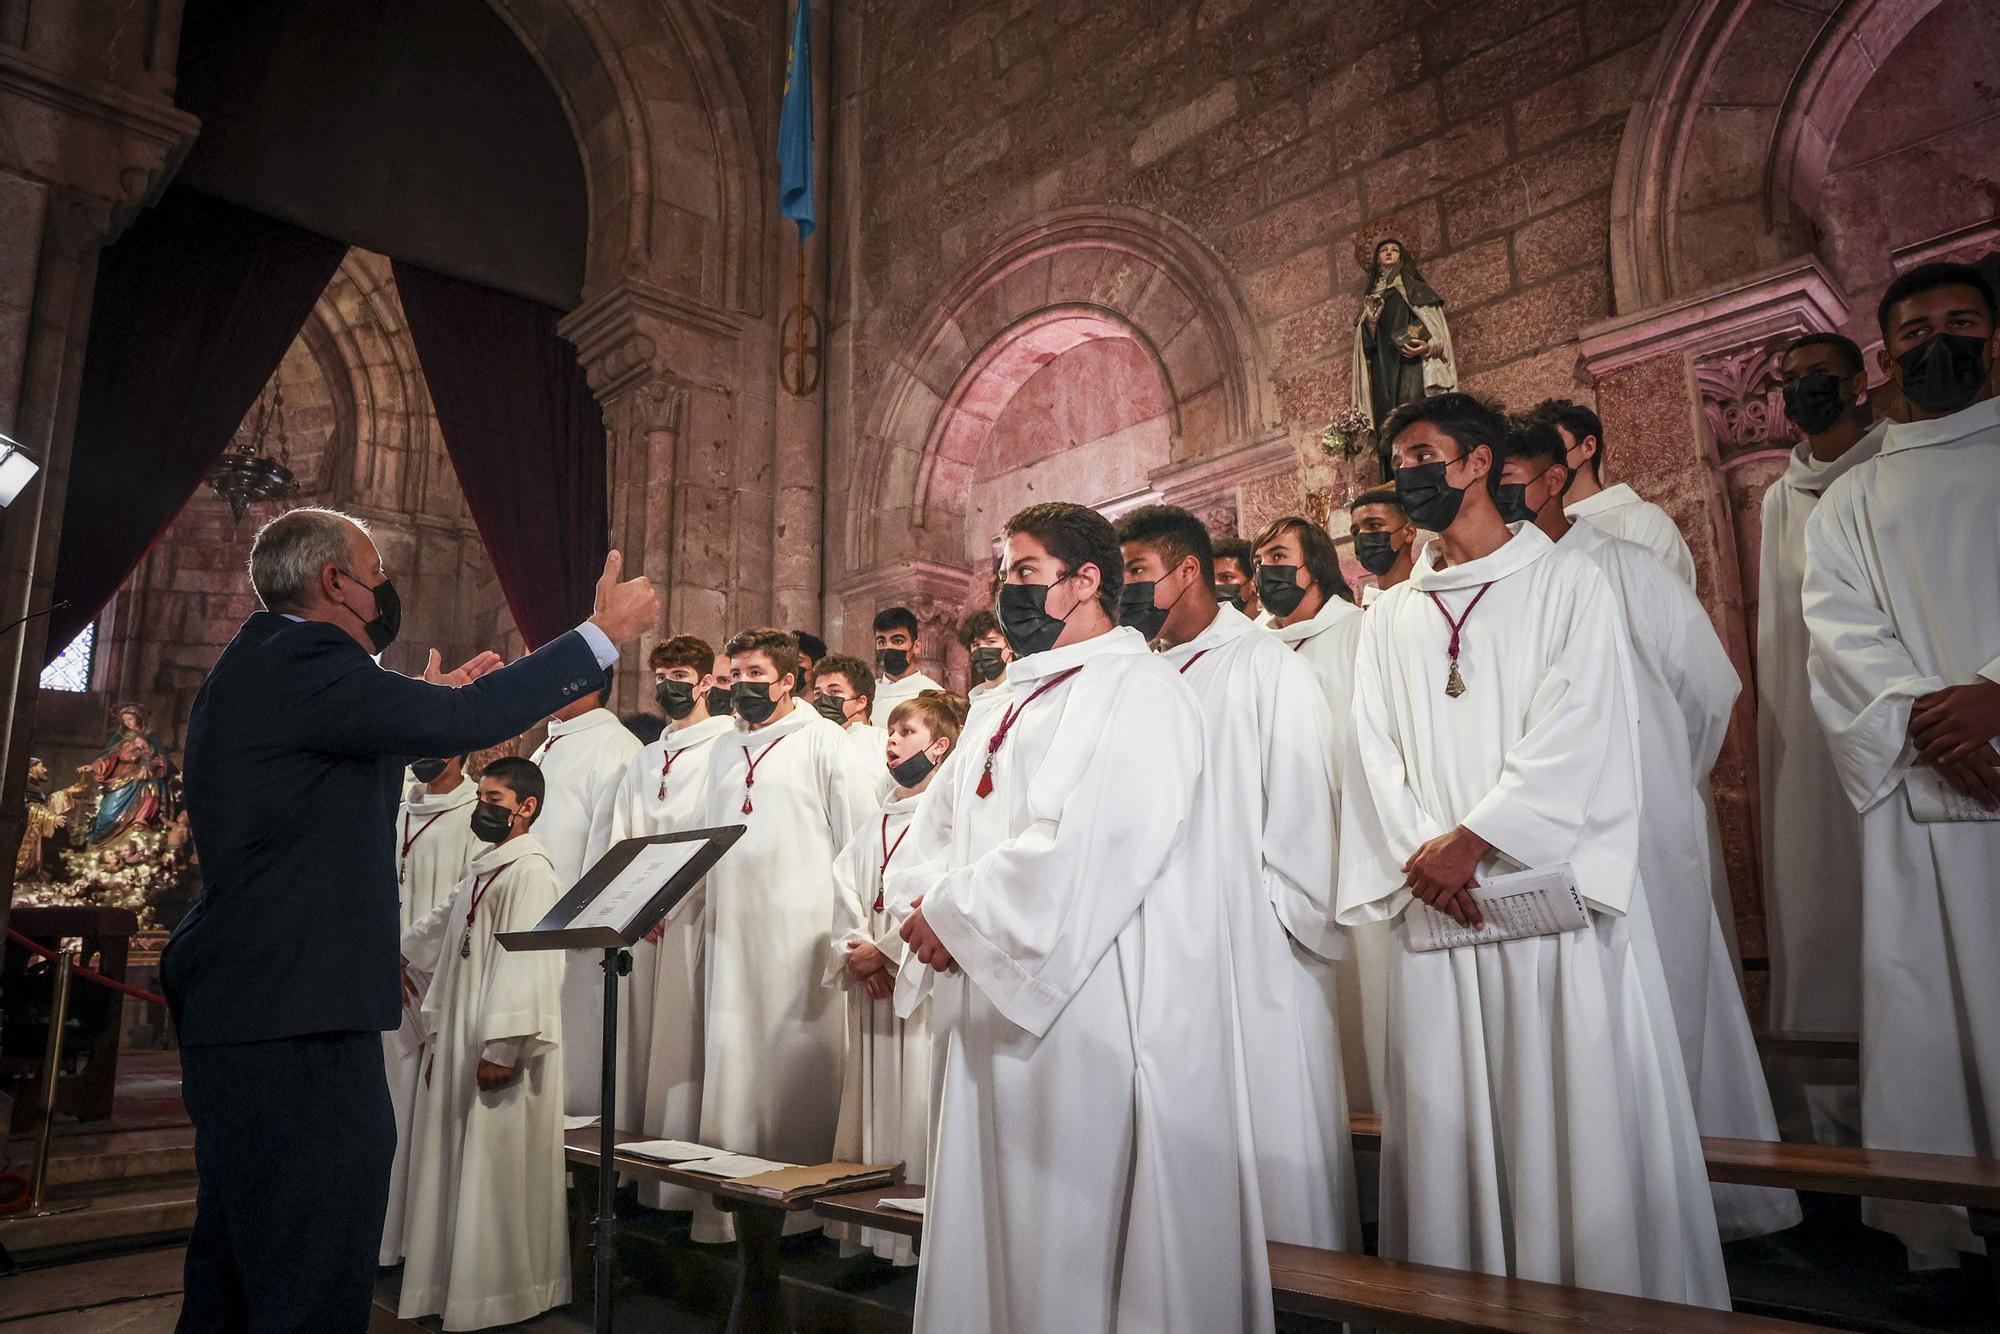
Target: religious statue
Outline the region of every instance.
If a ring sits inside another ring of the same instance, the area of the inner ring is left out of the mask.
[[[1366,256],[1367,281],[1356,323],[1352,376],[1353,406],[1376,432],[1383,479],[1391,476],[1387,442],[1379,439],[1379,429],[1397,407],[1427,395],[1448,392],[1458,387],[1455,361],[1442,298],[1419,273],[1414,252],[1395,236],[1378,236]]]
[[[17,853],[15,878],[18,883],[46,878],[49,861],[47,844],[65,825],[68,812],[73,808],[77,787],[49,792],[50,772],[45,762],[38,757],[30,757],[24,796],[26,810],[22,840]]]
[[[146,710],[137,704],[123,704],[116,709],[118,725],[97,758],[77,771],[96,781],[100,790],[98,805],[88,833],[88,846],[99,850],[135,829],[158,830],[170,825],[175,815],[171,782],[175,772],[159,739],[148,730]]]

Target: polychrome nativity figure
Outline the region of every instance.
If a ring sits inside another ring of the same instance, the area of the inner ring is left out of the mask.
[[[1351,383],[1353,405],[1365,416],[1370,430],[1377,430],[1399,405],[1430,395],[1456,390],[1458,380],[1443,298],[1423,279],[1414,253],[1400,238],[1378,235],[1368,251],[1356,253],[1368,273],[1355,328]],[[1391,477],[1386,448],[1378,439],[1382,479]]]
[[[87,844],[93,850],[102,850],[136,829],[159,831],[171,825],[177,812],[174,793],[176,770],[159,738],[149,731],[146,709],[136,704],[122,704],[117,709],[118,726],[94,761],[78,770],[96,782],[100,791],[97,807],[88,831]]]

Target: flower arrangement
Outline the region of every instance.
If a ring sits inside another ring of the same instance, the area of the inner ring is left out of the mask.
[[[1319,436],[1320,445],[1330,457],[1351,458],[1360,453],[1370,429],[1367,417],[1359,407],[1351,405],[1338,410]]]

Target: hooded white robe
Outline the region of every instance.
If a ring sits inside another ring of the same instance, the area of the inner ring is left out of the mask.
[[[425,1049],[429,1074],[420,1086],[405,1228],[408,1254],[398,1303],[400,1319],[442,1314],[445,1330],[475,1329],[525,1320],[570,1300],[560,1059],[562,952],[504,950],[494,934],[532,929],[564,893],[538,838],[526,833],[481,853],[452,899],[406,933],[402,949],[412,963],[435,971],[421,1011],[430,1037]],[[475,1075],[481,1058],[516,1068],[514,1080],[493,1092],[480,1092]]]
[[[835,900],[833,865],[838,852],[878,808],[875,777],[839,728],[796,702],[788,714],[752,731],[738,717],[712,747],[702,826],[746,825],[747,831],[708,875],[705,953],[707,980],[700,1142],[711,1147],[804,1165],[829,1161],[838,1117],[845,1027],[843,995],[820,985]],[[733,1220],[698,1200],[693,1230],[696,1241],[720,1241],[733,1237]],[[743,813],[748,762],[757,759],[749,814]],[[808,1213],[789,1216],[788,1230],[809,1230],[818,1224]]]
[[[639,1128],[649,1137],[694,1141],[699,1129],[703,1026],[703,960],[706,881],[694,888],[662,930],[658,943],[642,939],[632,947],[633,969],[621,988],[617,1128]],[[707,794],[707,773],[714,742],[734,729],[727,715],[671,726],[630,760],[616,787],[598,807],[585,859],[590,865],[623,839],[697,829]],[[639,1182],[640,1198],[653,1208],[692,1209],[695,1193],[651,1181]]]
[[[598,806],[607,798],[641,743],[609,709],[595,708],[568,721],[550,721],[545,741],[530,758],[543,770],[547,799],[534,827],[565,892],[572,888],[588,867],[586,855]],[[589,1115],[600,1112],[602,1051],[602,950],[568,951],[563,993],[563,1015],[568,1039],[563,1049],[566,1114]]]
[[[1943,419],[1890,426],[1878,452],[1828,488],[1807,525],[1803,605],[1810,638],[1811,696],[1848,798],[1862,817],[1862,1130],[1867,1147],[1984,1157],[2000,1156],[2000,973],[2000,821],[1919,822],[1905,793],[1917,765],[1907,731],[1912,701],[1951,685],[2000,680],[2000,400],[1991,398]],[[1957,1252],[1985,1249],[1956,1208],[1868,1199],[1863,1219],[1900,1235],[1918,1266],[1955,1264]]]
[[[1710,803],[1703,798],[1742,683],[1699,600],[1650,551],[1585,524],[1572,524],[1557,546],[1586,556],[1607,576],[1631,638],[1641,792],[1639,866],[1700,1131],[1708,1136],[1776,1141],[1776,1119],[1734,963],[1722,932],[1717,903],[1730,904],[1728,884],[1715,850]],[[1720,1184],[1712,1186],[1721,1236],[1732,1240],[1779,1231],[1801,1221],[1795,1192]]]
[[[1226,919],[1211,869],[1194,863],[1203,728],[1192,692],[1131,628],[1123,628],[1015,661],[1005,688],[984,697],[920,803],[910,837],[886,876],[888,902],[900,915],[920,896],[925,916],[962,971],[942,975],[912,962],[897,978],[898,1014],[931,997],[934,1126],[915,1328],[922,1334],[1205,1334],[1272,1327],[1270,1286],[1225,943]],[[990,739],[1016,703],[1021,708],[994,762],[991,794],[976,795]],[[1030,702],[1036,690],[1073,666],[1079,673]]]
[[[899,680],[877,678],[875,697],[869,720],[875,727],[886,727],[889,715],[897,705],[925,690],[936,690],[944,688],[920,669]]]
[[[892,996],[877,1000],[867,995],[845,966],[851,944],[871,942],[897,970],[904,965],[907,947],[883,901],[882,870],[900,854],[920,796],[889,797],[878,815],[863,822],[834,864],[836,896],[823,983],[846,992],[847,1036],[839,1114],[833,1149],[835,1160],[872,1164],[903,1162],[905,1185],[924,1184],[930,1124],[931,1038],[927,1006],[920,1006],[907,1020],[896,1015]],[[903,1267],[917,1262],[913,1238],[856,1225],[829,1223],[825,1231],[843,1242],[846,1254],[866,1250]]]
[[[1262,1211],[1268,1239],[1326,1249],[1358,1249],[1360,1237],[1332,960],[1346,954],[1345,934],[1333,922],[1336,827],[1332,721],[1319,684],[1300,656],[1231,607],[1223,606],[1202,634],[1162,653],[1194,690],[1202,713],[1205,743],[1201,792],[1210,804],[1189,835],[1207,845],[1195,853],[1197,864],[1217,864],[1226,901],[1235,990]]]
[[[471,832],[470,813],[477,800],[477,784],[467,778],[446,794],[430,794],[420,785],[408,791],[397,819],[398,867],[402,930],[407,931],[456,891],[473,856],[484,847]],[[387,1075],[397,1130],[397,1145],[392,1163],[390,1193],[378,1262],[386,1267],[400,1263],[404,1251],[403,1218],[406,1200],[412,1121],[425,1047],[406,1053],[397,1031],[383,1034]]]
[[[1395,919],[1382,1160],[1381,1253],[1394,1258],[1726,1309],[1729,1298],[1701,1144],[1636,867],[1640,808],[1628,640],[1607,580],[1584,556],[1558,550],[1530,524],[1496,552],[1461,566],[1438,568],[1435,542],[1421,554],[1414,578],[1384,595],[1366,615],[1357,667],[1355,720],[1363,780],[1345,785],[1338,917],[1344,922]],[[1412,899],[1401,867],[1422,843],[1462,825],[1494,845],[1479,874],[1570,864],[1591,909],[1591,926],[1579,931],[1425,953],[1408,949],[1408,914],[1434,911]],[[1465,693],[1447,697],[1449,627],[1431,592],[1464,621],[1460,661]]]
[[[1770,968],[1768,990],[1771,1028],[1782,1032],[1859,1033],[1861,1016],[1861,861],[1859,820],[1841,787],[1823,731],[1813,711],[1807,668],[1809,641],[1802,605],[1805,564],[1805,526],[1827,486],[1877,453],[1888,424],[1879,423],[1837,459],[1821,465],[1802,441],[1784,472],[1763,494],[1759,567],[1756,676],[1765,925]],[[1806,1085],[1802,1088],[1799,1133],[1829,1144],[1859,1144],[1860,1097],[1858,1085]]]
[[[1343,929],[1348,948],[1331,958],[1336,991],[1345,1096],[1353,1112],[1379,1112],[1385,1065],[1388,972],[1393,951],[1387,922],[1365,922]],[[1341,599],[1329,600],[1313,617],[1289,626],[1270,625],[1269,632],[1298,655],[1320,685],[1328,707],[1330,755],[1336,794],[1353,769],[1353,702],[1354,664],[1364,618],[1362,610]],[[1372,1215],[1369,1200],[1362,1207]]]
[[[1574,522],[1586,522],[1610,535],[1632,541],[1654,553],[1693,591],[1696,587],[1696,571],[1692,553],[1673,521],[1661,507],[1640,497],[1628,483],[1616,483],[1591,496],[1570,501],[1565,507],[1565,515]]]

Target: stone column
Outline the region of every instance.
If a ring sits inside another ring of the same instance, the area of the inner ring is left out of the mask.
[[[1583,329],[1580,364],[1594,383],[1606,437],[1607,480],[1624,480],[1672,514],[1695,557],[1700,595],[1744,682],[1723,752],[1712,777],[1742,952],[1752,959],[1765,955],[1758,847],[1755,698],[1751,683],[1756,554],[1738,535],[1754,531],[1754,494],[1742,485],[1741,469],[1784,438],[1773,434],[1772,415],[1779,410],[1768,372],[1776,350],[1803,333],[1841,330],[1848,317],[1848,299],[1816,259],[1805,257],[1738,283]],[[1759,383],[1743,384],[1745,365],[1763,367],[1749,377]]]
[[[76,31],[89,17],[55,5],[41,15],[21,5],[0,34],[0,232],[9,242],[0,248],[0,431],[17,440],[42,467],[38,477],[0,516],[0,625],[48,606],[67,482],[81,368],[99,251],[157,194],[192,141],[198,122],[171,105],[158,42],[122,30],[108,43],[99,37],[79,49]],[[12,683],[0,705],[0,838],[10,901],[13,857],[22,829],[21,802],[48,623],[37,617],[0,637],[0,660]],[[169,4],[129,28],[152,34],[177,32],[179,7]],[[103,68],[82,71],[78,49]]]

